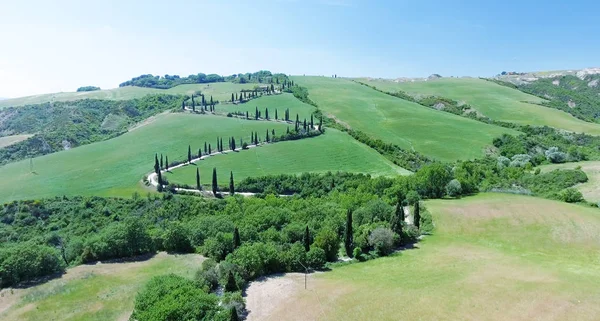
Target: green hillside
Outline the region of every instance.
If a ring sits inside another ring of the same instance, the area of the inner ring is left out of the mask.
[[[19,161],[0,167],[0,176],[2,180],[0,187],[0,203],[15,199],[37,198],[61,195],[83,195],[130,196],[135,191],[143,191],[139,182],[146,173],[152,171],[154,153],[162,153],[168,155],[170,161],[181,160],[187,157],[188,144],[196,151],[203,145],[205,141],[215,146],[217,137],[224,137],[224,142],[231,136],[249,141],[251,132],[265,133],[267,129],[274,129],[281,134],[288,126],[282,123],[258,121],[249,121],[217,116],[181,114],[164,114],[158,116],[143,126],[116,138],[47,155],[33,159],[33,174],[30,170],[30,160]]]
[[[493,139],[503,133],[517,133],[511,130],[486,124],[447,113],[430,109],[417,104],[393,97],[356,83],[349,80],[324,77],[309,77],[297,76],[292,78],[297,84],[307,87],[309,92],[309,98],[316,102],[325,113],[332,115],[339,121],[365,133],[389,143],[397,144],[406,149],[413,149],[433,158],[445,161],[476,158],[484,155],[484,149],[491,144]]]
[[[431,81],[399,82],[380,80],[364,81],[384,91],[392,92],[400,90],[409,94],[434,95],[445,97],[458,101],[462,101],[470,105],[485,116],[495,120],[510,122],[526,125],[549,126],[575,132],[582,132],[595,135],[600,135],[600,125],[590,123],[580,120],[565,112],[558,110],[534,104],[528,102],[540,103],[544,100],[539,98],[508,87],[499,85],[488,81],[474,78],[444,78]]]
[[[230,152],[225,155],[218,155],[198,162],[203,184],[209,185],[213,167],[217,168],[218,172],[219,184],[225,185],[229,184],[229,173],[233,170],[235,181],[248,177],[254,177],[275,174],[299,174],[305,172],[314,172],[312,173],[342,171],[372,174],[376,176],[387,175],[409,174],[410,172],[396,166],[375,151],[356,141],[348,135],[333,129],[327,129],[325,134],[317,137],[293,141],[288,141],[270,144],[237,152]],[[173,172],[165,175],[170,182],[195,186],[196,182],[195,178],[197,166],[189,165],[174,170]]]
[[[254,99],[242,104],[226,104],[216,106],[216,113],[240,112],[244,112],[248,111],[250,119],[254,117],[256,108],[261,112],[261,116],[264,117],[265,108],[268,108],[270,118],[275,118],[275,110],[278,109],[278,118],[283,119],[285,110],[289,108],[290,114],[290,120],[294,121],[297,113],[301,121],[305,118],[310,120],[310,116],[315,109],[313,106],[306,104],[295,98],[292,94],[285,93],[278,95],[268,95]]]
[[[600,161],[583,161],[581,162],[543,165],[539,167],[543,173],[552,171],[558,169],[575,169],[580,167],[583,172],[587,175],[588,181],[584,183],[576,185],[575,188],[581,192],[585,200],[591,202],[600,203]]]
[[[212,95],[213,99],[223,101],[231,99],[231,93],[238,92],[243,89],[251,89],[259,84],[237,84],[226,82],[218,82],[220,83],[196,84],[189,84],[181,85],[168,89],[159,89],[128,86],[105,90],[85,92],[67,92],[37,95],[11,99],[0,100],[0,109],[13,106],[18,106],[48,102],[61,101],[70,101],[84,99],[96,99],[125,100],[143,97],[147,95],[154,94],[190,95],[200,90],[208,98]]]
[[[308,282],[308,292],[300,285],[286,288],[294,293],[280,302],[269,315],[271,320],[396,320],[400,319],[413,320],[596,320],[600,312],[600,275],[597,262],[600,249],[600,217],[597,209],[529,197],[503,194],[484,194],[459,200],[436,200],[426,202],[436,226],[435,232],[417,244],[415,249],[406,249],[396,256],[335,268],[330,272],[314,275]],[[415,302],[419,304],[397,304]]]

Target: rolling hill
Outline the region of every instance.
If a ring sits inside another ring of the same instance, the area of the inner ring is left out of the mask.
[[[86,92],[64,92],[31,96],[2,100],[0,102],[0,109],[8,107],[59,101],[71,101],[83,99],[95,99],[124,100],[143,97],[152,94],[190,95],[200,90],[208,99],[211,95],[216,100],[224,101],[231,99],[231,94],[239,91],[243,89],[252,89],[259,84],[252,83],[244,84],[237,84],[226,82],[217,82],[219,83],[197,84],[186,84],[167,89],[163,89],[147,88],[132,86],[121,87],[112,89]]]
[[[600,135],[600,125],[583,121],[563,111],[534,104],[543,102],[542,99],[505,86],[500,85],[484,80],[472,78],[443,78],[430,81],[398,82],[383,80],[361,80],[384,91],[391,92],[400,90],[413,95],[433,95],[445,97],[458,101],[466,102],[482,114],[492,119],[525,125],[548,126],[575,132],[582,132],[595,135]]]
[[[233,171],[235,180],[238,181],[244,178],[262,176],[273,174],[299,174],[305,172],[328,172],[345,171],[371,174],[375,176],[383,175],[388,176],[401,174],[405,175],[411,173],[395,165],[373,150],[358,142],[348,135],[334,129],[327,129],[326,133],[320,136],[300,140],[279,142],[237,152],[229,152],[225,155],[219,155],[205,159],[193,165],[188,165],[174,170],[165,176],[171,182],[196,186],[196,168],[200,169],[203,185],[209,185],[213,167],[217,167],[219,184],[226,186],[229,182],[229,172]]]
[[[497,137],[504,133],[517,133],[515,131],[483,123],[440,111],[433,110],[414,103],[385,94],[346,79],[322,77],[312,77],[296,76],[291,78],[297,83],[307,88],[309,92],[309,98],[316,102],[321,110],[334,117],[340,122],[386,142],[396,144],[406,149],[415,150],[433,158],[444,161],[450,161],[460,159],[471,159],[483,156],[486,146],[491,145],[493,138]]]
[[[500,194],[484,194],[457,200],[435,200],[426,202],[437,226],[434,234],[425,238],[412,249],[407,249],[394,256],[335,268],[330,272],[313,275],[308,282],[308,290],[303,290],[303,283],[287,282],[287,287],[280,286],[279,291],[286,293],[268,313],[268,320],[305,320],[309,319],[330,320],[396,320],[400,317],[409,320],[595,320],[600,312],[600,275],[597,262],[600,245],[600,218],[597,209],[523,196]]]

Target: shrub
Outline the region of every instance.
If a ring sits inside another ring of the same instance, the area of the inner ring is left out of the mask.
[[[402,237],[403,243],[413,243],[417,241],[420,235],[420,232],[418,228],[413,225],[408,225],[403,229],[403,233]]]
[[[546,157],[550,162],[555,163],[563,163],[567,161],[567,154],[559,151],[558,147],[550,147],[545,153]]]
[[[178,223],[173,223],[167,229],[163,238],[163,246],[165,250],[169,252],[188,253],[193,252],[194,250],[191,244],[188,230]]]
[[[323,229],[318,233],[316,237],[313,245],[320,248],[324,251],[327,261],[333,262],[337,260],[337,256],[340,246],[340,240],[338,236],[335,232],[330,229]]]
[[[326,254],[324,250],[318,247],[312,247],[306,254],[306,260],[308,267],[315,269],[320,269],[326,264],[327,260]]]
[[[446,186],[446,194],[451,197],[456,197],[460,196],[462,192],[462,188],[461,183],[456,179],[452,179]]]
[[[34,278],[64,271],[64,263],[60,258],[56,250],[46,246],[26,244],[0,249],[0,288],[18,284],[20,282],[34,279]]]
[[[369,240],[369,244],[379,255],[384,256],[390,254],[393,250],[396,235],[392,230],[388,228],[378,227],[370,233]]]
[[[510,164],[511,167],[526,167],[528,163],[530,165],[531,156],[530,156],[526,154],[518,154],[513,156],[511,161]]]
[[[140,292],[136,295],[134,310],[129,320],[143,320],[147,321],[172,320],[213,320],[217,319],[221,309],[218,304],[218,300],[216,296],[205,292],[201,289],[197,287],[195,283],[182,277],[171,274],[169,275],[159,276],[152,278]]]
[[[565,202],[570,203],[574,203],[583,201],[583,196],[581,192],[576,189],[572,188],[569,188],[565,189],[559,193],[559,199]]]

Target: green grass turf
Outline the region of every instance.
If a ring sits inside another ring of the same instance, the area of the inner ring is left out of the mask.
[[[598,264],[600,249],[600,213],[598,209],[523,196],[496,194],[483,194],[459,200],[442,200],[428,201],[427,206],[433,214],[436,232],[416,245],[416,249],[405,250],[395,256],[336,268],[332,271],[311,277],[306,291],[300,284],[295,286],[296,292],[271,314],[271,320],[300,320],[304,319],[339,320],[597,320],[600,310],[600,268]]]
[[[218,155],[200,161],[193,165],[188,165],[176,169],[165,175],[169,181],[194,186],[196,182],[196,169],[199,165],[203,185],[211,184],[212,170],[216,166],[219,184],[228,186],[230,171],[233,171],[235,181],[239,181],[244,178],[275,174],[299,174],[305,172],[314,172],[341,171],[365,173],[377,176],[382,175],[388,176],[402,174],[409,174],[410,172],[394,165],[375,151],[356,141],[348,135],[333,129],[327,129],[326,133],[320,136],[301,140],[280,142],[237,152],[229,152],[225,155]]]
[[[25,199],[67,195],[131,196],[134,191],[145,192],[140,183],[142,177],[153,169],[155,152],[168,155],[170,161],[183,160],[187,158],[188,144],[192,147],[193,153],[197,153],[198,148],[203,147],[205,141],[215,147],[217,135],[223,137],[225,148],[229,137],[234,136],[238,142],[240,137],[249,142],[252,131],[258,132],[262,136],[267,130],[274,129],[281,134],[288,125],[282,123],[259,121],[252,121],[209,115],[171,114],[161,114],[145,125],[116,138],[47,155],[33,159],[33,173],[31,173],[29,159],[0,166],[0,176],[2,180],[0,187],[0,203],[15,199]]]
[[[122,263],[104,263],[96,265],[82,265],[68,270],[66,274],[61,277],[31,288],[10,290],[6,289],[2,291],[3,296],[0,300],[1,307],[2,300],[6,300],[7,310],[0,312],[0,320],[38,320],[42,321],[57,320],[127,320],[133,309],[135,296],[138,290],[142,288],[147,281],[154,276],[172,273],[191,278],[199,267],[203,258],[196,254],[178,255],[168,255],[160,253],[154,257],[145,261]]]
[[[485,147],[491,145],[493,139],[503,133],[517,133],[511,130],[486,124],[447,113],[427,108],[377,91],[345,79],[334,79],[327,77],[312,77],[296,76],[292,79],[298,84],[307,87],[309,91],[309,98],[316,102],[322,110],[328,114],[333,115],[340,121],[373,137],[389,143],[394,143],[406,149],[414,149],[428,156],[445,161],[450,161],[458,159],[471,159],[483,156]]]
[[[584,183],[576,185],[575,188],[583,194],[585,201],[600,203],[600,161],[583,161],[583,162],[543,165],[539,167],[543,173],[557,169],[574,169],[581,166],[581,170],[585,172],[588,178],[588,181]]]
[[[470,78],[443,78],[438,80],[395,83],[397,82],[376,80],[370,81],[361,80],[382,90],[390,92],[401,90],[411,94],[434,95],[450,98],[457,101],[464,101],[489,118],[496,120],[511,122],[526,125],[549,126],[575,132],[583,132],[595,135],[600,135],[600,125],[580,120],[565,112],[555,109],[532,104],[526,102],[542,102],[540,98],[503,86],[485,80]]]
[[[66,92],[38,95],[4,100],[0,100],[0,109],[8,107],[59,101],[71,101],[89,98],[90,99],[124,100],[144,97],[151,94],[176,94],[190,95],[198,91],[203,92],[208,100],[212,94],[213,99],[223,101],[231,99],[231,93],[238,92],[243,89],[251,89],[259,84],[235,84],[226,82],[221,83],[199,84],[186,84],[167,89],[159,89],[130,86],[98,91],[84,92]]]
[[[263,118],[265,114],[265,108],[268,108],[270,118],[275,118],[275,110],[278,109],[278,118],[281,119],[284,117],[286,108],[290,110],[290,120],[295,121],[297,113],[301,122],[305,117],[309,122],[311,113],[316,110],[313,106],[306,104],[295,98],[292,94],[286,93],[278,95],[267,95],[254,99],[242,104],[229,104],[217,105],[215,108],[217,113],[240,112],[244,112],[248,111],[250,118],[254,118],[256,108],[257,106]],[[318,120],[314,119],[315,124],[318,124]]]

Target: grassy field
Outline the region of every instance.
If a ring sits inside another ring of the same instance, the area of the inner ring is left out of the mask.
[[[262,320],[539,320],[597,320],[600,313],[600,210],[524,196],[497,194],[485,194],[459,200],[439,200],[426,202],[436,225],[435,234],[427,237],[413,248],[391,257],[335,268],[330,272],[312,276],[305,291],[301,285]]]
[[[10,136],[0,137],[0,148],[6,147],[24,140],[28,139],[28,138],[33,136],[34,135],[24,134],[22,135],[14,135]]]
[[[212,95],[214,99],[223,101],[231,99],[231,93],[238,92],[243,89],[253,89],[258,84],[235,84],[227,82],[221,83],[199,84],[186,84],[167,89],[159,89],[130,86],[98,91],[84,92],[66,92],[47,94],[0,100],[0,109],[8,107],[59,101],[70,101],[89,98],[90,99],[124,100],[138,98],[152,94],[176,94],[190,95],[200,90],[208,99]]]
[[[145,192],[140,183],[142,177],[153,169],[155,152],[168,155],[170,161],[187,159],[187,149],[190,144],[195,154],[205,141],[215,146],[217,135],[222,137],[227,148],[227,137],[234,136],[238,141],[241,136],[248,142],[252,131],[262,134],[268,129],[274,129],[281,134],[288,125],[281,123],[243,120],[217,116],[182,114],[162,114],[134,130],[116,138],[47,155],[33,159],[33,174],[30,170],[29,160],[12,163],[0,167],[0,176],[2,180],[0,187],[0,203],[15,199],[27,199],[66,195],[131,196],[134,191]]]
[[[444,78],[432,81],[403,82],[399,83],[389,81],[377,80],[369,81],[361,80],[382,90],[390,92],[401,90],[411,94],[434,95],[450,98],[457,101],[464,101],[486,116],[492,119],[527,125],[549,126],[575,132],[583,132],[595,135],[600,135],[600,125],[586,122],[578,119],[567,113],[562,111],[533,104],[526,102],[542,102],[540,98],[503,86],[484,80],[473,78]]]
[[[311,113],[316,109],[312,106],[304,103],[297,99],[292,94],[286,93],[279,95],[269,95],[250,100],[249,102],[241,104],[230,104],[218,105],[215,107],[217,113],[240,112],[244,112],[248,111],[250,118],[253,118],[257,107],[264,118],[265,107],[269,109],[269,118],[275,118],[275,110],[278,109],[278,118],[283,119],[286,109],[289,109],[290,113],[290,120],[295,121],[296,114],[298,114],[301,121],[305,118],[309,121]],[[315,123],[318,124],[318,120],[314,119]]]
[[[203,258],[194,254],[176,256],[159,253],[154,257],[144,261],[121,263],[105,263],[93,265],[83,265],[70,269],[62,277],[34,287],[23,289],[4,289],[0,298],[0,319],[5,321],[14,320],[38,320],[43,321],[66,320],[127,320],[133,309],[135,296],[138,290],[153,276],[172,273],[188,277],[193,277],[195,271],[199,268]]]
[[[327,77],[309,77],[298,76],[292,77],[295,82],[309,89],[309,98],[316,102],[322,110],[355,129],[363,131],[370,135],[383,141],[397,144],[406,149],[414,149],[428,156],[445,161],[460,159],[470,159],[483,156],[485,147],[491,145],[493,139],[503,133],[516,133],[513,131],[486,124],[447,113],[427,108],[420,105],[387,95],[345,79],[334,79]]]
[[[325,134],[317,137],[300,140],[275,143],[237,152],[230,152],[225,155],[218,155],[201,161],[194,165],[189,165],[176,169],[172,173],[165,175],[169,181],[196,186],[196,168],[199,166],[203,184],[210,185],[213,167],[217,168],[219,183],[226,186],[229,182],[229,172],[233,171],[235,180],[239,181],[244,178],[275,174],[299,174],[305,172],[312,172],[343,171],[365,173],[387,176],[411,173],[393,164],[373,150],[358,142],[346,134],[333,129],[327,129]]]
[[[557,169],[573,169],[580,166],[582,171],[584,171],[588,177],[588,182],[576,185],[575,188],[579,190],[587,201],[594,202],[600,202],[600,161],[586,161],[582,162],[545,165],[539,166],[543,173]]]

